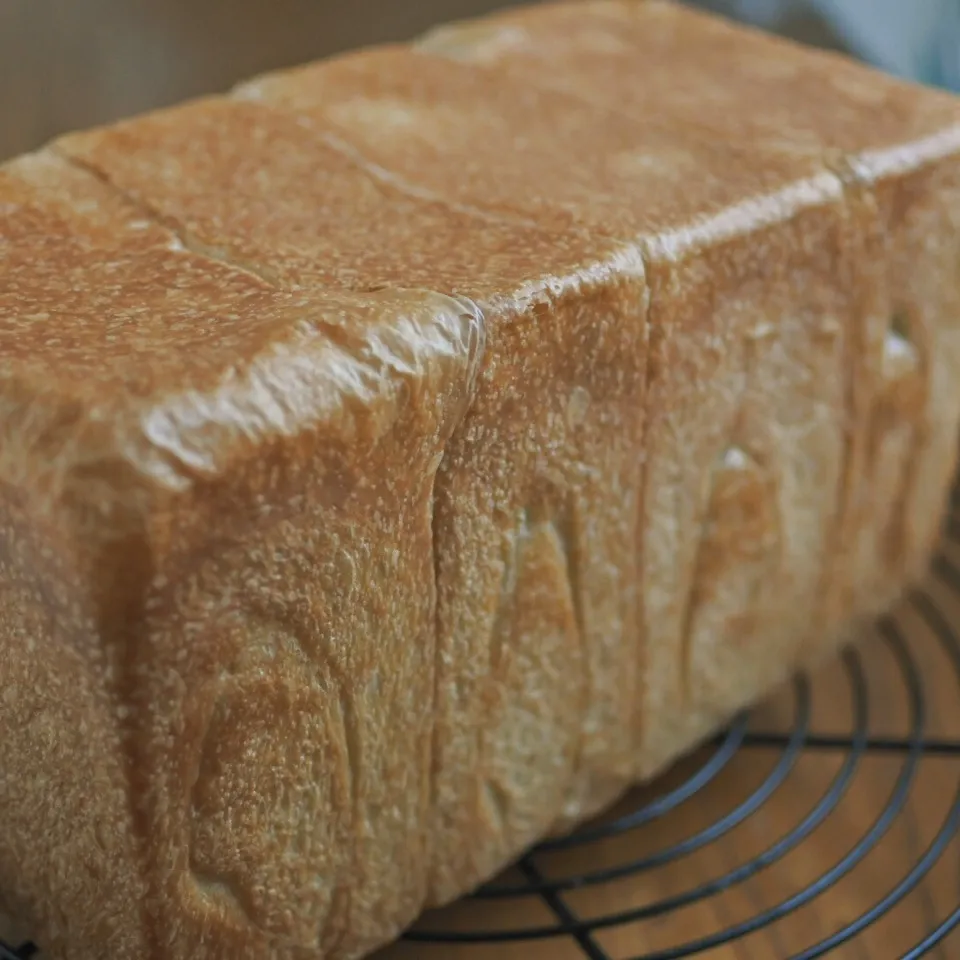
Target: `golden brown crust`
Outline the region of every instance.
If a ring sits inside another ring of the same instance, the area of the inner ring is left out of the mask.
[[[548,6],[438,33],[413,49],[394,46],[251,82],[233,93],[70,138],[0,169],[0,403],[3,415],[0,649],[24,676],[0,685],[0,711],[28,788],[12,801],[14,834],[0,837],[0,876],[24,876],[23,886],[0,892],[63,957],[301,960],[356,957],[394,935],[424,907],[459,895],[548,831],[583,818],[673,759],[803,663],[835,650],[858,619],[888,604],[926,560],[949,479],[960,412],[958,120],[956,101],[651,0]],[[72,758],[89,768],[89,784],[57,773]],[[62,872],[65,848],[98,882]],[[35,714],[24,713],[28,684],[40,688]],[[49,752],[50,729],[72,732]]]

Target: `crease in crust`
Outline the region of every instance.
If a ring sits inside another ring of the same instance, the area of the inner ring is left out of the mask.
[[[714,459],[709,473],[705,480],[705,488],[701,503],[701,512],[690,582],[681,623],[680,640],[680,694],[684,705],[691,703],[695,652],[694,631],[705,587],[703,583],[709,564],[707,542],[711,526],[715,521],[716,500],[724,477],[747,468],[755,460],[738,440],[743,428],[742,424],[747,397],[752,385],[756,361],[755,340],[748,339],[745,344],[739,391],[720,456]]]
[[[510,802],[504,790],[497,780],[488,775],[484,775],[481,782],[480,803],[487,816],[488,823],[500,837],[506,835],[510,806]]]
[[[661,339],[665,331],[650,325],[653,295],[647,286],[643,315],[643,322],[647,337],[643,391],[646,409],[642,427],[639,454],[642,459],[639,472],[638,485],[633,498],[636,524],[633,540],[636,551],[636,566],[637,580],[635,606],[637,619],[636,628],[638,637],[636,655],[635,704],[632,715],[631,741],[634,750],[639,753],[646,736],[648,677],[651,660],[648,648],[647,625],[647,584],[645,580],[646,562],[645,513],[648,469],[646,440],[649,428],[650,384],[654,377]],[[680,518],[678,485],[673,484],[674,518]],[[648,276],[650,268],[644,257],[643,264]]]
[[[353,817],[353,830],[356,836],[366,831],[368,825],[364,825],[361,831],[360,804],[364,753],[362,739],[359,728],[355,705],[347,692],[349,679],[344,676],[339,676],[336,681],[338,686],[337,706],[344,731],[344,741],[350,796],[350,801]]]
[[[127,790],[125,801],[130,812],[134,844],[139,859],[138,870],[145,888],[149,889],[146,853],[149,849],[150,835],[148,818],[136,800],[143,795],[141,778],[143,774],[136,745],[135,727],[124,718],[118,722]],[[120,652],[117,690],[135,690],[137,670],[137,645],[134,625],[143,622],[146,606],[144,594],[138,590],[131,593],[131,599],[124,604],[119,616],[111,625],[109,617],[100,612],[98,618],[106,635],[112,632],[119,641]],[[152,558],[140,528],[135,535],[130,552],[120,556],[115,551],[103,558],[102,571],[114,565],[123,570],[122,576],[131,576],[131,570],[138,581],[138,587],[148,582],[153,570]],[[148,949],[152,955],[149,960],[162,960],[159,918],[153,915],[145,899],[139,909]],[[105,582],[117,581],[116,571],[110,571],[115,575],[104,577]],[[139,528],[141,523],[136,519],[130,525]],[[129,710],[129,703],[121,700],[123,707]]]
[[[320,141],[346,159],[374,185],[382,191],[394,193],[402,198],[433,204],[452,212],[485,222],[536,228],[537,222],[508,210],[457,203],[445,196],[410,181],[369,158],[358,148],[329,129],[320,128],[307,113],[296,108],[274,102],[264,96],[261,88],[268,77],[241,84],[230,92],[228,99],[255,103],[260,107],[277,114],[295,117],[300,125],[313,131]]]
[[[576,613],[581,606],[571,571],[576,562],[571,556],[558,519],[562,509],[546,501],[532,502],[520,510],[518,520],[512,528],[497,613],[492,622],[487,642],[489,667],[484,681],[494,687],[497,706],[497,718],[493,730],[502,730],[507,711],[499,711],[501,688],[509,683],[509,669],[523,661],[525,651],[522,645],[517,647],[514,640],[518,607],[524,601],[520,591],[534,582],[539,582],[546,568],[555,573],[550,585],[559,591],[560,607],[571,610],[577,651],[584,674],[578,686],[582,693],[580,717],[569,767],[568,791],[580,772],[578,765],[586,736],[587,702],[591,686],[584,636]],[[509,789],[487,769],[481,787],[481,796],[492,804],[495,817],[494,827],[500,829],[502,838],[510,840],[512,803]],[[490,753],[483,747],[490,730],[481,725],[481,763],[488,759]],[[563,796],[552,797],[558,816],[564,813]],[[529,703],[513,704],[523,713],[534,713]],[[530,829],[521,819],[519,829]],[[508,652],[516,657],[515,663],[507,656]]]
[[[916,369],[904,371],[919,386],[920,404],[924,412],[919,421],[905,421],[908,427],[907,454],[899,463],[899,475],[893,500],[895,507],[878,539],[878,546],[883,554],[883,558],[903,556],[907,537],[907,515],[914,501],[914,495],[930,431],[926,426],[928,399],[933,375],[927,350],[914,340],[911,344]],[[885,428],[890,410],[894,418],[899,419],[896,410],[898,403],[895,394],[899,385],[898,372],[883,369],[881,373],[880,390],[870,414],[867,426],[871,467],[879,457],[884,439],[890,439],[891,432]]]
[[[583,601],[583,588],[581,572],[582,554],[579,536],[578,512],[575,499],[570,497],[570,502],[559,511],[552,514],[548,522],[556,545],[563,557],[567,591],[574,616],[580,658],[585,668],[579,712],[583,720],[579,727],[577,742],[573,758],[572,769],[575,778],[580,774],[588,737],[587,724],[589,709],[594,693],[590,675],[586,620]],[[561,815],[566,813],[561,807]]]
[[[213,864],[201,864],[198,858],[195,826],[189,825],[188,879],[202,895],[253,928],[258,927],[247,899],[242,893],[237,879]],[[216,778],[215,739],[212,734],[218,710],[223,703],[229,704],[229,686],[244,674],[243,665],[234,663],[221,665],[214,683],[213,706],[201,739],[196,765],[188,791],[189,799],[189,816],[196,819],[203,804],[201,794],[202,787],[208,780]],[[307,664],[311,659],[307,653],[296,629],[284,629],[282,624],[275,630],[261,629],[258,633],[257,655],[267,662],[273,661],[285,651],[293,654],[299,663]]]
[[[521,509],[510,528],[502,559],[503,567],[496,613],[492,619],[490,633],[486,644],[487,660],[485,677],[481,678],[481,684],[493,682],[503,658],[503,637],[511,621],[511,615],[515,608],[517,583],[521,571],[518,567],[521,557],[522,541],[529,536],[530,527],[528,509]],[[485,746],[486,729],[481,722],[476,729],[476,753],[482,769],[480,798],[491,818],[491,825],[500,838],[505,838],[508,829],[510,802],[501,785],[486,767],[487,753]],[[439,647],[440,634],[438,632],[437,641]]]
[[[684,706],[691,700],[694,647],[693,632],[699,610],[703,587],[701,582],[705,577],[708,564],[706,556],[708,531],[713,520],[712,516],[718,483],[718,473],[726,469],[726,464],[714,461],[706,480],[699,507],[700,519],[697,526],[696,543],[691,571],[691,576],[684,603],[679,635],[680,683],[681,702]]]
[[[837,557],[853,552],[852,562],[860,563],[859,506],[862,483],[873,473],[885,439],[893,438],[894,432],[884,427],[885,411],[893,407],[895,420],[897,402],[892,396],[902,375],[918,377],[922,394],[922,422],[910,423],[907,457],[901,459],[894,508],[876,545],[894,555],[906,541],[908,516],[929,433],[927,407],[933,376],[932,361],[925,346],[913,334],[903,306],[894,302],[892,315],[882,343],[879,369],[860,372],[871,388],[862,411],[857,390],[858,365],[849,360],[844,365],[847,400],[843,471],[833,532],[827,555]],[[960,125],[911,143],[910,149],[899,147],[868,151],[855,155],[832,151],[824,160],[840,181],[846,202],[852,205],[869,203],[871,215],[879,215],[879,186],[886,178],[921,170],[960,151]],[[870,332],[864,324],[857,325],[849,357],[870,361]],[[860,464],[855,461],[853,430],[861,421],[864,433]],[[824,564],[823,598],[833,597],[830,564]],[[841,554],[845,534],[853,538]],[[821,615],[831,616],[833,612],[829,607]]]
[[[243,712],[242,702],[252,694],[242,687],[249,681],[262,682],[270,667],[279,665],[285,681],[326,695],[340,753],[324,758],[346,772],[346,805],[351,811],[350,833],[357,836],[358,806],[357,770],[360,759],[355,710],[349,696],[345,675],[325,651],[311,652],[295,621],[264,615],[262,610],[255,615],[259,626],[256,645],[240,652],[237,659],[222,666],[216,678],[213,703],[202,738],[196,769],[192,773],[186,826],[189,849],[187,872],[180,881],[190,883],[218,912],[233,916],[233,926],[259,932],[281,944],[302,945],[300,938],[293,939],[257,919],[256,895],[269,895],[270,891],[233,867],[217,863],[218,832],[229,830],[230,816],[221,811],[212,819],[203,813],[205,791],[221,777],[218,734],[231,727],[231,712]],[[350,877],[355,865],[340,863],[329,881],[325,909],[315,915],[316,928],[311,935],[318,947],[333,952],[332,945],[347,934],[342,922],[330,939],[328,932],[332,920],[341,919],[350,904]],[[286,853],[300,858],[309,857],[312,847],[313,829],[320,819],[306,816],[307,810],[282,818],[290,827]],[[316,752],[300,759],[315,781],[323,779],[325,770]],[[197,850],[204,842],[205,824],[213,823],[213,836],[205,841],[214,851],[213,858],[202,864]],[[279,801],[285,813],[290,813],[289,798]],[[324,677],[315,672],[322,666],[330,672]]]
[[[319,132],[320,140],[347,159],[375,185],[382,189],[391,189],[402,198],[435,204],[450,212],[474,218],[481,222],[502,224],[536,229],[539,225],[537,220],[523,215],[514,209],[495,205],[479,207],[474,205],[458,203],[447,196],[415,183],[370,159],[360,149],[327,129]],[[241,86],[231,92],[231,97],[250,100],[272,111],[294,117],[305,127],[315,127],[310,115],[297,107],[273,102],[263,97],[261,87],[273,76],[269,75]],[[566,227],[569,234],[623,243],[623,238],[594,227],[586,227],[571,221]],[[335,121],[328,121],[328,126],[336,126]]]
[[[884,346],[883,383],[886,393],[896,390],[900,376],[915,378],[920,385],[922,409],[927,410],[932,387],[933,375],[928,349],[915,338],[903,337],[896,329],[891,329],[886,335]],[[909,456],[902,464],[900,482],[895,501],[899,506],[891,520],[882,545],[891,556],[902,555],[907,537],[907,513],[913,501],[922,461],[921,455],[927,443],[930,431],[926,426],[924,415],[921,422],[912,424]],[[890,351],[904,351],[897,359],[889,357]],[[898,361],[903,364],[903,368],[897,369]],[[893,363],[887,364],[887,359],[894,359]]]
[[[352,834],[357,837],[360,817],[360,776],[362,752],[355,705],[346,694],[345,678],[341,677],[337,679],[339,688],[338,704],[344,735],[344,746],[346,758],[351,808]],[[341,878],[332,891],[329,909],[324,917],[319,919],[317,941],[321,949],[325,948],[334,956],[348,934],[346,919],[350,916],[353,903],[353,887],[349,879]],[[330,939],[329,932],[331,921],[338,916],[342,918],[339,930]]]
[[[582,553],[579,538],[578,510],[575,503],[563,509],[552,513],[549,523],[565,562],[565,572],[568,583],[571,601],[579,633],[582,639],[586,634],[586,620],[583,607],[582,578],[580,574]]]
[[[503,569],[496,613],[492,621],[491,634],[491,642],[488,647],[489,661],[489,670],[494,670],[500,665],[504,652],[502,643],[503,629],[509,625],[517,588],[521,573],[522,548],[530,536],[532,527],[529,508],[521,508],[510,529],[502,560]]]
[[[440,682],[443,651],[439,642],[441,627],[439,596],[441,577],[437,511],[437,483],[446,449],[445,443],[433,474],[429,499],[434,601],[432,615],[432,632],[434,647],[433,653],[432,722],[429,739],[430,756],[428,764],[427,815],[432,823],[436,818],[439,805],[438,796],[438,781],[439,729],[438,716],[440,697]],[[433,844],[431,840],[427,844],[428,858],[433,857]],[[427,862],[428,878],[434,867],[433,862]],[[430,829],[425,824],[425,833]]]
[[[233,914],[252,927],[256,926],[249,908],[241,896],[235,879],[210,867],[202,866],[197,863],[192,851],[189,861],[190,882],[203,898],[213,903],[215,907]]]
[[[428,899],[436,866],[435,844],[429,833],[431,824],[435,824],[440,816],[439,789],[440,688],[444,650],[440,641],[441,631],[440,587],[441,575],[437,509],[438,482],[448,457],[451,439],[467,418],[471,409],[484,363],[488,320],[485,307],[468,300],[482,320],[482,343],[481,354],[472,366],[465,399],[436,456],[431,478],[429,494],[429,512],[431,556],[431,567],[433,575],[433,608],[431,617],[434,673],[432,691],[431,726],[426,740],[429,752],[427,759],[426,810],[427,824],[421,824],[422,840],[426,853],[425,864],[426,894]],[[505,808],[495,801],[493,810],[502,817]],[[500,799],[498,795],[493,795],[496,801]]]
[[[855,448],[858,425],[859,398],[858,391],[859,367],[868,350],[867,333],[862,318],[844,337],[843,377],[844,381],[844,417],[837,497],[834,513],[834,521],[827,533],[824,552],[825,560],[821,573],[820,607],[816,614],[822,618],[832,589],[831,585],[836,579],[830,557],[841,557],[844,534],[855,493],[853,486],[855,479],[852,474],[855,464]],[[852,166],[845,154],[829,150],[823,160],[840,182],[847,210],[856,205],[864,190],[854,188]],[[872,198],[872,190],[866,190]]]
[[[62,141],[54,141],[45,148],[72,168],[91,177],[141,214],[145,220],[172,233],[174,249],[179,248],[201,257],[218,262],[276,289],[281,289],[280,280],[263,267],[241,262],[230,257],[227,251],[203,243],[191,235],[187,229],[172,218],[163,215],[144,200],[124,190],[100,167],[76,156],[64,147]]]
[[[371,160],[360,150],[342,138],[325,130],[321,136],[324,142],[354,164],[372,182],[383,188],[391,189],[404,198],[438,205],[451,212],[467,216],[488,223],[511,225],[533,228],[537,227],[536,221],[493,207],[480,207],[457,203],[442,195],[415,184]],[[286,109],[270,104],[271,109],[280,110]],[[298,113],[303,122],[308,122],[308,118]]]

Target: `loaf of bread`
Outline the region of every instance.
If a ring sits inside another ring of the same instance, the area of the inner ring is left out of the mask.
[[[0,908],[31,930],[48,957],[84,960],[352,960],[397,935],[426,906],[448,902],[490,876],[537,839],[598,812],[632,784],[649,778],[794,672],[831,655],[923,572],[937,532],[960,431],[960,104],[954,99],[664,3],[623,1],[540,6],[252,82],[231,93],[68,138],[0,168]]]

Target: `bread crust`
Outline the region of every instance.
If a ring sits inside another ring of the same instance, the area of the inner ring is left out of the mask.
[[[62,140],[0,169],[0,391],[4,444],[0,445],[0,649],[13,666],[0,682],[0,728],[18,779],[0,778],[0,808],[13,812],[0,842],[0,905],[27,917],[52,957],[352,960],[396,935],[424,908],[460,896],[545,834],[595,814],[632,783],[649,778],[796,670],[834,652],[923,571],[952,472],[960,417],[960,161],[960,110],[955,100],[665,4],[600,1],[531,9],[251,82],[233,92]]]

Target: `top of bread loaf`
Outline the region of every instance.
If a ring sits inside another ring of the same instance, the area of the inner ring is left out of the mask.
[[[840,54],[816,50],[664,0],[593,0],[586,15],[578,3],[517,8],[475,21],[439,27],[416,44],[423,51],[495,69],[500,73],[569,92],[582,99],[613,105],[634,117],[650,118],[661,115],[685,121],[727,142],[737,143],[747,150],[812,154],[828,161],[878,159],[892,147],[908,147],[905,153],[886,157],[886,164],[915,160],[917,151],[945,149],[944,140],[955,142],[956,107],[952,96],[928,90],[918,97],[918,89],[868,69]]]
[[[352,402],[387,416],[398,390],[448,395],[455,406],[466,401],[491,315],[504,315],[562,286],[590,282],[615,267],[641,276],[657,258],[680,258],[707,242],[789,216],[798,208],[836,201],[846,176],[874,176],[959,147],[960,113],[953,98],[910,88],[842,60],[744,31],[659,0],[543,6],[433,35],[417,47],[386,47],[254,81],[228,96],[204,100],[71,137],[0,170],[0,381],[5,425],[3,475],[16,482],[25,454],[41,452],[53,489],[113,462],[171,488],[226,468],[266,436],[293,435]],[[335,418],[347,435],[358,423]]]

